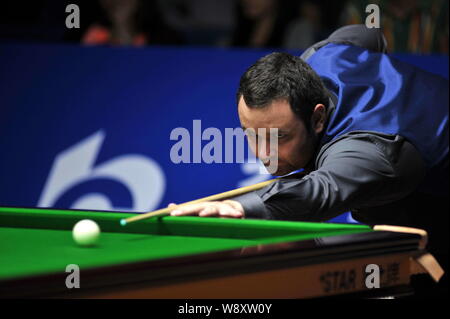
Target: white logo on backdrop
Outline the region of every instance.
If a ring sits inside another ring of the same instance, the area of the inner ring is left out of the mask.
[[[129,190],[132,198],[132,207],[114,207],[108,197],[101,193],[94,193],[84,194],[74,202],[70,208],[77,209],[136,211],[140,212],[153,210],[160,202],[165,190],[165,178],[162,170],[156,162],[146,156],[135,154],[129,154],[116,157],[95,167],[93,167],[105,138],[105,132],[99,131],[57,155],[38,203],[38,207],[52,207],[60,197],[72,188],[82,183],[97,179],[110,179],[122,184]]]

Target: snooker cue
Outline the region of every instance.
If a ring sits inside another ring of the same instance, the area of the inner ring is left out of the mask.
[[[132,217],[124,219],[121,219],[120,224],[124,226],[129,223],[157,216],[165,216],[170,214],[170,211],[174,210],[180,207],[207,201],[211,201],[222,200],[226,198],[233,197],[249,192],[258,190],[262,188],[279,179],[279,178],[270,180],[247,186],[228,191],[221,193],[209,196],[195,200],[179,204],[173,207],[168,207],[147,213],[142,214]]]

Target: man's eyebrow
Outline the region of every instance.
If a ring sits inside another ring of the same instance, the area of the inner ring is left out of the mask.
[[[289,133],[290,130],[284,129],[275,128],[277,129],[277,132],[287,134],[285,133]],[[241,126],[241,129],[245,131],[246,130],[248,129],[243,126]],[[249,129],[252,130],[254,129]]]

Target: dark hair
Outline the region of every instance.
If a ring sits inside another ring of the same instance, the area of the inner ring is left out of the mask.
[[[310,127],[310,122],[314,107],[318,104],[322,104],[328,109],[328,96],[327,91],[321,79],[309,65],[300,58],[286,53],[272,53],[260,59],[247,70],[241,77],[237,94],[237,104],[242,95],[247,106],[253,108],[261,108],[267,106],[275,100],[282,99],[286,99],[289,103],[293,112],[303,121],[309,131]]]

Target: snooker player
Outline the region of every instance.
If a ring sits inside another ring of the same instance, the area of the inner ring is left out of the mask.
[[[279,180],[260,190],[223,201],[201,203],[175,209],[171,214],[177,216],[189,215],[311,221],[326,221],[350,210],[354,219],[368,225],[385,224],[423,228],[429,233],[430,250],[445,267],[448,253],[448,80],[396,60],[386,54],[386,41],[379,29],[369,29],[362,25],[350,25],[337,30],[329,38],[314,45],[298,57],[283,53],[273,53],[260,59],[245,72],[241,78],[237,95],[238,115],[243,128],[278,128],[278,169],[275,175],[282,175],[303,168],[305,176]],[[256,154],[265,164],[271,160]]]

